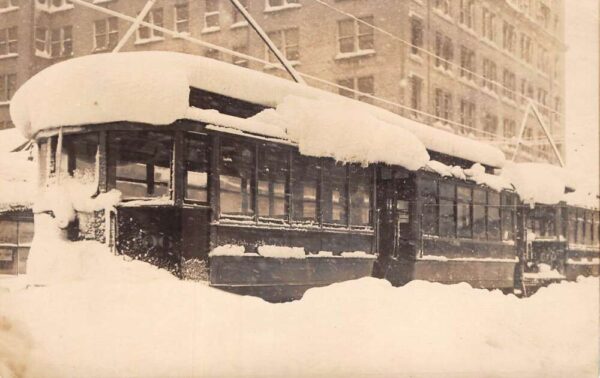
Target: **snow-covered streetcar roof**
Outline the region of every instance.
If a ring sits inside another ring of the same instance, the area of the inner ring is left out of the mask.
[[[156,125],[168,125],[179,119],[188,118],[190,87],[197,88],[272,108],[289,105],[290,96],[314,103],[334,103],[378,120],[383,131],[390,125],[402,128],[404,133],[400,132],[391,133],[395,138],[413,136],[411,143],[418,139],[426,149],[433,151],[494,167],[502,167],[505,160],[504,154],[496,147],[425,125],[408,119],[381,108],[256,71],[198,56],[169,52],[129,52],[116,54],[97,54],[68,60],[52,66],[40,72],[23,85],[12,98],[10,111],[13,121],[25,136],[31,137],[41,130],[62,126],[86,125],[122,121],[140,122]],[[428,158],[417,147],[408,152],[409,157],[401,157],[405,163],[414,155],[417,160],[408,165],[416,166],[425,164]],[[364,142],[365,132],[358,132],[356,142]],[[404,148],[410,144],[397,141],[396,149]],[[269,127],[262,127],[256,134],[264,133]],[[376,153],[372,157],[380,160],[382,153]],[[385,148],[394,148],[389,141]],[[375,136],[384,137],[381,130]],[[282,135],[266,135],[278,138]],[[360,156],[357,160],[369,160]],[[373,155],[372,149],[366,155]]]

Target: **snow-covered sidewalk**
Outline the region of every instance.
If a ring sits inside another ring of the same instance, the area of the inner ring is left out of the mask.
[[[282,304],[270,304],[256,298],[228,294],[199,283],[178,280],[166,272],[140,262],[129,262],[111,255],[99,243],[73,243],[69,252],[79,256],[80,274],[44,287],[23,288],[16,285],[8,291],[0,289],[0,376],[64,377],[271,376],[370,377],[435,376],[552,376],[595,377],[598,373],[598,279],[593,278],[543,288],[531,298],[525,299],[472,288],[465,284],[449,286],[419,281],[397,288],[382,280],[367,278],[309,290],[301,301]]]

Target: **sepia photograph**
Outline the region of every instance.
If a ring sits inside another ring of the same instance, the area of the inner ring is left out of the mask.
[[[0,378],[312,378],[495,378],[600,377],[600,0],[0,0]]]

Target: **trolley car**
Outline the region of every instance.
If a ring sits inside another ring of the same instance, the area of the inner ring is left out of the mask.
[[[439,175],[426,167],[415,171],[385,163],[362,165],[336,162],[333,158],[304,156],[293,142],[254,130],[235,127],[237,119],[246,119],[275,106],[284,95],[336,96],[273,77],[197,57],[190,57],[204,76],[235,72],[231,78],[214,76],[219,85],[189,86],[189,109],[217,111],[222,117],[211,117],[215,113],[196,112],[167,125],[125,121],[57,125],[36,132],[35,139],[39,147],[41,176],[47,181],[60,174],[93,183],[97,194],[119,189],[123,197],[114,210],[80,211],[68,231],[72,239],[96,239],[111,245],[115,251],[165,267],[185,278],[210,280],[211,285],[236,292],[256,294],[273,301],[299,298],[307,288],[370,275],[384,278],[399,286],[415,278],[446,283],[468,282],[475,287],[512,290],[525,248],[525,220],[517,193],[511,190],[496,190],[467,179]],[[418,124],[428,137],[426,146],[432,160],[466,169],[480,162],[488,175],[500,167],[496,159],[478,159],[476,153],[458,148],[451,151],[443,148],[448,133]],[[305,258],[261,256],[260,249],[262,245],[305,248]],[[243,245],[245,255],[210,255],[210,251],[225,245]],[[373,111],[401,124],[413,122],[383,110]],[[246,96],[248,86],[260,89],[267,101]],[[461,137],[463,144],[489,150],[494,148]],[[568,250],[566,263],[581,256]],[[240,77],[251,81],[241,86]],[[359,107],[377,108],[358,102]],[[268,100],[270,91],[278,93]]]

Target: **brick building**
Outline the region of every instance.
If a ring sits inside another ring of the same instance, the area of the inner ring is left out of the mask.
[[[510,154],[529,97],[535,101],[564,157],[564,0],[390,0],[382,1],[352,0],[247,0],[242,2],[267,33],[300,72],[383,98],[386,102],[363,96],[359,98],[423,122],[481,139],[491,140]],[[71,57],[111,51],[131,26],[130,22],[63,0],[0,0],[0,128],[11,127],[8,105],[13,92],[31,76],[47,66]],[[127,41],[121,51],[148,50],[168,50],[204,55],[278,75],[285,76],[261,40],[227,0],[157,0],[146,18],[148,22],[272,62],[260,63],[234,57],[141,26]],[[553,160],[551,151],[534,119],[530,117],[525,132],[526,142],[519,159]],[[94,4],[135,17],[146,4],[146,0],[93,0]],[[310,84],[351,96],[357,96],[352,92],[308,79]],[[377,28],[361,22],[353,16]]]

